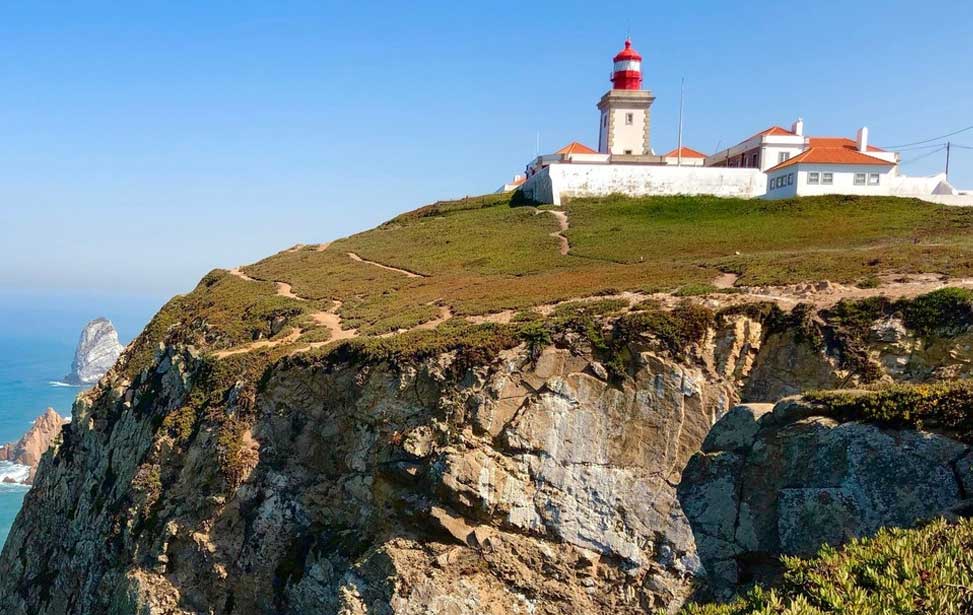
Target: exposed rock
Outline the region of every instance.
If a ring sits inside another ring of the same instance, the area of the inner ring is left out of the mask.
[[[115,328],[109,320],[104,318],[97,318],[87,324],[81,334],[72,364],[70,373],[64,378],[65,382],[78,385],[93,384],[103,377],[114,364],[124,349],[120,343]]]
[[[260,377],[238,375],[239,365],[202,356],[191,346],[152,344],[153,363],[136,374],[125,374],[127,358],[75,403],[73,420],[55,454],[46,455],[0,558],[0,612],[14,614],[137,613],[141,615],[304,613],[408,615],[447,613],[644,615],[658,607],[673,610],[707,578],[724,593],[772,571],[777,553],[806,554],[819,546],[870,533],[883,524],[906,525],[959,507],[971,492],[969,448],[941,436],[837,423],[800,402],[735,405],[742,392],[759,401],[809,388],[834,386],[854,377],[816,325],[799,330],[736,314],[674,357],[648,341],[632,342],[616,355],[597,354],[577,331],[539,349],[522,346],[472,358],[457,351],[395,361],[337,353],[324,358],[298,354],[261,367]],[[947,340],[918,340],[895,323],[870,330],[867,352],[905,355],[905,368],[883,372],[890,380],[922,380],[968,364],[963,334]],[[222,369],[231,376],[217,388],[208,379]]]
[[[218,424],[201,422],[189,440],[178,442],[163,417],[184,408],[197,369],[195,359],[170,349],[158,357],[157,366],[128,385],[111,375],[79,400],[58,456],[46,459],[0,561],[7,573],[0,582],[0,608],[6,613],[342,613],[643,613],[651,607],[674,607],[684,601],[701,566],[675,490],[684,466],[713,424],[736,400],[732,385],[702,366],[681,364],[651,351],[634,352],[630,375],[612,384],[599,377],[590,355],[548,346],[535,359],[523,346],[478,367],[456,369],[451,353],[413,364],[282,365],[269,373],[255,398],[238,386],[215,416],[253,416],[238,428],[255,442],[244,447],[254,458],[229,479],[221,467]],[[49,578],[46,588],[15,580]]]
[[[714,426],[700,453],[689,463],[679,489],[679,498],[693,528],[698,552],[718,595],[729,596],[738,583],[772,576],[776,554],[810,556],[823,544],[839,545],[850,539],[870,535],[883,526],[909,527],[924,519],[951,514],[964,502],[963,459],[970,452],[967,446],[944,436],[908,430],[893,430],[855,422],[841,423],[817,415],[816,407],[798,400],[780,402],[771,413],[761,414],[748,407],[736,407]]]
[[[49,408],[35,420],[29,430],[16,442],[0,446],[0,460],[30,467],[28,478],[24,481],[27,485],[32,483],[41,458],[55,440],[60,434],[62,427],[66,422],[54,409]],[[8,482],[16,482],[12,480]]]

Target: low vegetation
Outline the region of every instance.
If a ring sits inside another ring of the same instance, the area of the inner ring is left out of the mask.
[[[444,311],[458,318],[509,311],[517,314],[513,336],[542,339],[557,327],[587,328],[582,321],[596,314],[618,314],[624,306],[616,300],[575,306],[572,299],[632,291],[666,291],[686,297],[735,291],[714,286],[714,279],[727,272],[737,273],[742,284],[778,284],[826,278],[851,283],[873,280],[880,274],[936,271],[957,276],[973,273],[973,211],[893,198],[822,197],[773,202],[697,197],[676,197],[579,199],[567,203],[571,252],[563,257],[558,250],[556,218],[508,193],[433,204],[399,216],[377,228],[332,243],[326,250],[311,246],[279,253],[243,269],[250,281],[220,269],[208,274],[192,292],[175,298],[162,309],[133,347],[127,368],[130,375],[151,364],[160,342],[180,342],[208,352],[242,347],[259,340],[280,341],[298,330],[296,341],[286,340],[290,351],[330,340],[329,330],[310,316],[340,303],[341,326],[366,338],[409,329],[441,317]],[[901,308],[905,321],[921,333],[969,325],[971,296],[967,291],[948,291],[905,305],[885,304],[846,306],[839,318],[858,327],[867,316]],[[642,315],[624,321],[621,328],[644,326],[675,353],[683,347],[685,330],[647,303],[634,309]],[[417,334],[417,348],[439,347],[447,340],[482,336],[482,330],[455,323],[438,334]],[[539,317],[531,308],[568,301],[552,314],[553,324],[521,326]],[[397,341],[355,341],[380,353],[397,345]],[[287,283],[298,298],[279,295],[275,282]],[[602,334],[592,329],[586,333],[595,346],[610,352],[598,339]]]
[[[924,385],[889,385],[871,390],[810,392],[804,396],[808,400],[821,405],[827,415],[840,420],[860,420],[900,428],[910,428],[940,431],[973,445],[973,384],[968,381],[958,381]]]
[[[782,584],[772,589],[756,587],[745,596],[730,604],[688,605],[679,615],[823,615],[827,614],[858,615],[877,615],[919,613],[943,615],[959,615],[973,612],[973,520],[965,519],[955,525],[939,520],[919,529],[884,529],[871,538],[852,541],[840,549],[825,546],[814,559],[782,558],[785,572]]]

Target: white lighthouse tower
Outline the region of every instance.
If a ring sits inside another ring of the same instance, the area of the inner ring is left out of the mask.
[[[631,40],[627,38],[623,49],[613,59],[612,89],[601,98],[597,106],[601,113],[599,135],[599,152],[619,157],[652,155],[650,136],[650,109],[655,98],[650,91],[642,89],[642,56],[632,47]]]

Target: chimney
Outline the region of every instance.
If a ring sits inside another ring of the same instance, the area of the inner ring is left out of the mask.
[[[858,130],[857,135],[857,143],[858,151],[864,153],[868,151],[868,127],[863,127]]]
[[[798,118],[792,125],[792,131],[795,135],[800,136],[804,136],[804,122],[802,118]]]

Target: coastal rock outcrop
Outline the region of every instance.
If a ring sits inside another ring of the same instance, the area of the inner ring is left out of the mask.
[[[833,336],[816,335],[828,325],[815,313],[801,319],[749,310],[727,313],[647,314],[654,328],[626,328],[611,316],[586,321],[584,326],[495,342],[429,345],[442,339],[433,331],[406,338],[413,346],[382,337],[321,352],[215,356],[199,347],[218,336],[204,317],[155,321],[149,328],[185,334],[163,343],[143,335],[102,380],[79,397],[56,451],[43,456],[38,475],[0,557],[0,611],[13,615],[118,614],[150,615],[304,613],[407,615],[441,613],[642,615],[659,608],[673,611],[702,587],[724,596],[749,579],[772,578],[777,554],[808,554],[817,546],[871,533],[881,525],[906,525],[961,509],[969,491],[970,449],[946,437],[833,420],[803,402],[738,405],[750,391],[758,399],[815,386],[858,381]],[[892,347],[904,334],[882,330],[867,351],[905,354],[908,367],[931,345]],[[964,357],[946,351],[941,366]],[[910,379],[908,370],[878,375]]]
[[[124,349],[119,342],[118,335],[111,321],[105,318],[98,318],[87,323],[81,334],[72,363],[71,372],[63,378],[68,384],[80,385],[93,384],[103,377],[114,364]]]
[[[906,527],[940,516],[953,516],[973,507],[973,501],[967,500],[970,447],[945,436],[905,429],[892,429],[856,422],[839,422],[825,415],[821,408],[798,399],[789,399],[772,407],[760,403],[737,406],[716,424],[683,474],[678,497],[693,529],[698,554],[706,571],[709,588],[719,597],[729,597],[741,584],[774,579],[779,554],[809,556],[825,544],[838,546],[853,538],[872,535],[883,526]]]
[[[41,458],[55,440],[60,434],[62,427],[66,421],[53,408],[49,408],[34,421],[31,427],[19,441],[0,446],[0,460],[29,467],[29,474],[24,482],[28,484],[32,483]]]

